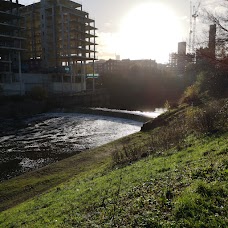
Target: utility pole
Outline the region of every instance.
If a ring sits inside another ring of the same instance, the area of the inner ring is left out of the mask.
[[[93,92],[95,92],[95,62],[93,58]]]

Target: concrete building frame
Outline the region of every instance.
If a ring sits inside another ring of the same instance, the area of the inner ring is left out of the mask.
[[[23,94],[23,86],[21,74],[21,53],[26,50],[22,46],[22,41],[26,40],[21,34],[23,29],[20,24],[22,18],[19,14],[19,9],[22,5],[18,3],[18,0],[12,1],[14,0],[0,0],[0,83],[3,88],[5,84],[10,84],[18,90],[17,93]],[[18,77],[16,77],[16,72]]]
[[[23,64],[28,68],[28,72],[41,73],[46,73],[51,74],[54,80],[62,83],[66,82],[72,84],[80,81],[81,85],[81,90],[86,90],[86,64],[88,60],[93,62],[97,59],[96,56],[96,33],[95,20],[89,18],[89,14],[82,10],[82,5],[70,0],[41,0],[40,2],[19,8],[20,14],[24,17],[21,23],[24,28],[24,35],[27,39],[26,43],[24,43],[25,52],[22,59]]]

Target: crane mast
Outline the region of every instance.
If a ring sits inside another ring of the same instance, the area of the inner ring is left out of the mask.
[[[192,28],[192,1],[190,1],[190,24],[189,39],[189,45],[188,50],[189,48],[188,52],[191,53],[192,51],[192,31],[193,33]]]
[[[198,4],[196,8],[195,4],[193,7],[192,5],[192,1],[190,1],[190,24],[189,41],[189,52],[191,53],[195,53],[196,37],[196,20],[199,15],[198,16],[198,11],[201,4],[201,0]]]

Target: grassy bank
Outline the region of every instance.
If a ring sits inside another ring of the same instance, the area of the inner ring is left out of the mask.
[[[196,110],[186,108],[167,113],[151,125],[147,132],[140,132],[93,150],[85,152],[32,173],[4,182],[0,186],[2,203],[12,207],[0,213],[0,227],[228,227],[228,222],[228,141],[228,132],[221,127],[217,129],[210,129],[210,133],[204,133],[206,126],[199,128],[199,124],[195,126],[191,115],[197,116]]]
[[[24,174],[9,180],[0,183],[0,212],[8,208],[12,207],[53,187],[76,176],[80,178],[84,175],[88,175],[91,173],[103,172],[103,171],[112,167],[112,154],[116,149],[121,147],[125,142],[129,141],[134,138],[137,139],[138,137],[141,139],[140,133],[134,135],[125,137],[116,141],[112,142],[100,147],[93,149],[85,151],[76,155],[37,170],[30,172]],[[143,138],[145,139],[149,136],[145,133]]]

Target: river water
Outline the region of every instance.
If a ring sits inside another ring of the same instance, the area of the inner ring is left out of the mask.
[[[11,130],[10,133],[0,136],[0,181],[6,180],[32,170],[37,169],[49,164],[71,156],[87,149],[94,148],[122,137],[139,131],[143,123],[131,120],[116,118],[105,116],[101,116],[70,113],[72,114],[62,113],[49,113],[40,115],[24,120],[25,126],[24,128]]]

